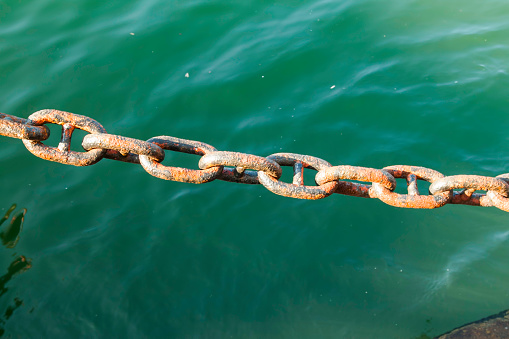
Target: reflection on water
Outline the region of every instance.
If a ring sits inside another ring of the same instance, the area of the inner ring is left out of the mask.
[[[6,226],[2,226],[9,218],[11,214],[16,208],[16,204],[13,204],[0,221],[0,238],[3,244],[6,248],[11,249],[17,245],[24,221],[24,217],[27,211],[25,208],[14,214],[10,221]],[[8,290],[6,286],[8,282],[12,279],[14,275],[21,273],[31,268],[31,260],[22,255],[18,255],[7,268],[7,273],[0,277],[0,297],[4,296]],[[23,304],[23,300],[17,297],[14,297],[12,304],[7,307],[2,319],[0,316],[0,336],[2,336],[5,332],[4,326],[6,322],[13,314],[15,310]]]
[[[0,231],[0,238],[4,246],[8,248],[14,248],[19,240],[19,235],[21,232],[25,214],[28,210],[24,209],[17,213],[12,217],[11,221],[8,226],[4,229]],[[0,226],[8,219],[10,214],[16,208],[16,204],[13,204],[4,216],[0,221]]]

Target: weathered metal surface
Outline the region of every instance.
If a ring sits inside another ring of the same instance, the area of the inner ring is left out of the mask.
[[[351,196],[358,197],[367,198],[371,198],[369,192],[371,185],[362,184],[353,182],[341,181],[340,180],[338,186],[336,189],[334,193]]]
[[[407,184],[410,189],[408,190],[409,194],[401,194],[393,192],[378,183],[374,183],[370,191],[370,196],[375,197],[392,206],[406,208],[431,209],[443,206],[451,200],[452,196],[452,191],[443,192],[428,196],[423,196],[419,194],[416,180],[424,180],[432,183],[437,180],[444,177],[444,175],[436,171],[423,167],[399,165],[385,167],[384,170],[395,178],[403,178],[407,179]]]
[[[106,152],[106,149],[96,149],[86,152],[77,152],[69,150],[70,140],[74,127],[92,133],[106,133],[104,127],[96,121],[88,117],[71,113],[55,110],[42,110],[29,115],[29,120],[36,125],[42,125],[46,123],[53,123],[65,126],[61,140],[61,146],[58,148],[48,146],[39,141],[23,139],[24,146],[33,154],[43,159],[76,166],[86,166],[91,165],[101,160]]]
[[[216,179],[231,182],[256,185],[261,184],[274,193],[285,196],[302,199],[321,199],[333,193],[366,198],[377,198],[390,205],[409,208],[437,208],[448,203],[487,207],[494,206],[509,213],[509,173],[501,174],[497,178],[471,175],[459,175],[446,177],[437,171],[421,167],[398,165],[379,169],[344,165],[332,167],[327,161],[311,156],[289,153],[280,153],[265,157],[235,152],[218,151],[213,147],[205,143],[166,136],[157,137],[144,141],[106,133],[104,127],[96,121],[86,116],[55,110],[40,110],[26,119],[0,113],[0,135],[22,139],[28,150],[37,156],[47,160],[78,166],[84,166],[94,164],[104,157],[109,159],[139,164],[151,175],[167,180],[195,183],[206,183]],[[161,165],[165,155],[164,150],[200,155],[199,170]],[[41,141],[49,137],[49,129],[43,125],[48,123],[58,124],[62,126],[62,135],[58,147],[45,146]],[[84,138],[82,145],[87,152],[70,151],[72,135],[76,128],[89,132]],[[318,186],[304,186],[304,168],[310,168],[318,171],[314,179]],[[282,171],[281,166],[293,166],[293,179],[291,184],[279,181]],[[395,178],[406,178],[408,194],[399,194],[394,192],[396,185]],[[430,191],[432,195],[420,195],[418,188],[418,180],[425,180],[431,182]],[[475,190],[484,190],[487,194],[476,192]],[[362,181],[358,182],[344,181],[340,179]]]
[[[491,316],[465,325],[448,332],[437,337],[437,339],[509,339],[509,310],[507,310]]]
[[[509,197],[509,184],[505,181],[501,179],[475,175],[456,175],[445,177],[434,182],[430,187],[430,192],[434,194],[454,189],[458,189],[489,190],[494,191],[505,197]]]
[[[203,170],[197,170],[178,167],[165,166],[159,163],[158,159],[154,159],[147,155],[140,154],[139,159],[140,163],[145,170],[150,174],[161,179],[175,181],[199,184],[212,181],[220,175],[223,169],[223,166],[216,166]],[[183,139],[167,136],[157,136],[146,141],[152,143],[163,149],[178,152],[200,155],[206,155],[217,150],[212,146],[201,142]]]
[[[297,174],[297,179],[293,178],[295,183],[290,184],[282,182],[264,172],[260,171],[258,175],[260,183],[262,183],[267,189],[276,194],[288,197],[313,200],[325,198],[333,193],[339,184],[337,181],[333,181],[317,186],[309,186],[303,185],[303,181]],[[319,171],[333,166],[331,164],[322,159],[306,155],[290,153],[278,153],[269,156],[266,158],[274,161],[282,166],[293,166],[297,165],[297,171],[294,167],[294,173],[300,171],[298,167],[309,168]]]
[[[487,207],[494,206],[491,200],[487,194],[481,193],[472,193],[467,190],[462,190],[460,191],[453,191],[453,197],[449,203],[452,204],[459,204],[473,206],[478,206]]]
[[[504,211],[509,212],[509,198],[506,198],[497,193],[493,191],[488,191],[486,197],[482,197],[487,200],[485,204],[481,204],[481,206],[485,206],[486,207],[490,206],[494,206]]]
[[[165,154],[163,149],[157,145],[153,143],[137,139],[129,138],[121,136],[108,134],[89,134],[84,137],[82,145],[85,150],[98,149],[102,149],[115,150],[119,152],[121,156],[127,157],[129,154],[144,155],[152,158],[158,162],[162,162],[164,160]]]
[[[199,162],[199,167],[202,169],[206,169],[218,166],[225,166],[242,167],[246,169],[256,170],[261,172],[265,172],[272,177],[279,178],[282,172],[281,167],[271,159],[239,152],[216,151],[208,154],[202,157]]]
[[[49,137],[50,133],[49,129],[45,126],[36,126],[32,124],[29,120],[1,113],[0,112],[0,135],[20,139],[38,140],[39,141],[45,140]]]
[[[342,179],[355,180],[367,182],[377,182],[389,190],[394,190],[396,186],[396,182],[393,176],[383,170],[355,166],[343,165],[341,166],[335,166],[323,169],[318,172],[315,177],[315,181],[320,185],[325,183]],[[357,183],[359,186],[363,186],[367,189],[369,189],[370,185]]]
[[[258,172],[256,171],[244,170],[243,175],[239,176],[237,175],[235,169],[223,168],[222,173],[216,178],[219,180],[236,183],[256,185],[256,184],[260,184],[258,177]]]
[[[138,154],[130,153],[123,155],[118,151],[110,149],[109,151],[108,149],[103,157],[112,160],[114,160],[123,162],[136,164],[140,164],[139,156]]]

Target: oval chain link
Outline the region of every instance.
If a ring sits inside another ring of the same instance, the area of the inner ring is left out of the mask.
[[[344,165],[339,166],[334,166],[320,171],[316,174],[315,179],[318,184],[321,185],[328,182],[342,179],[364,181],[364,182],[379,183],[387,189],[393,191],[396,186],[396,182],[393,176],[386,171],[372,168]],[[362,195],[369,195],[369,190],[371,185],[357,183],[353,183],[342,181],[340,181],[336,193],[351,195],[357,195],[355,194],[350,194],[352,186],[356,188],[354,192],[359,192],[357,191],[366,192]],[[350,184],[356,184],[355,186]]]
[[[236,167],[237,176],[241,176],[245,169],[249,169],[267,173],[269,175],[275,178],[280,178],[282,171],[280,166],[271,159],[239,152],[217,151],[208,154],[202,157],[199,162],[199,167],[202,169],[206,169],[218,166],[231,166]]]
[[[106,149],[110,151],[116,151],[114,152],[106,153],[106,157],[126,162],[136,162],[137,156],[142,155],[148,156],[160,162],[164,160],[165,154],[163,149],[157,145],[153,143],[137,139],[129,138],[121,136],[108,134],[89,134],[84,137],[82,145],[85,150],[98,149]]]
[[[316,157],[305,155],[290,153],[275,153],[266,158],[276,162],[281,166],[294,166],[294,179],[292,184],[285,183],[270,175],[264,172],[258,172],[259,180],[267,189],[276,194],[292,198],[313,200],[325,198],[333,193],[338,186],[338,181],[331,181],[318,186],[307,186],[303,184],[303,168],[310,168],[319,171],[323,170],[332,166],[331,164],[324,160]]]
[[[106,149],[95,149],[85,152],[78,152],[70,150],[72,134],[75,128],[77,128],[93,134],[102,133],[107,133],[103,126],[93,119],[85,116],[56,110],[47,109],[36,112],[29,116],[30,122],[36,125],[42,125],[48,123],[52,123],[62,125],[62,133],[61,140],[57,148],[45,145],[41,141],[25,139],[22,140],[26,148],[33,154],[43,159],[70,165],[79,166],[86,166],[94,164],[101,160],[106,152]]]
[[[435,182],[439,179],[444,177],[444,175],[434,170],[422,167],[402,165],[387,166],[383,169],[389,173],[395,178],[405,178],[407,182],[408,194],[399,194],[388,189],[377,183],[374,183],[372,189],[372,195],[387,204],[392,206],[406,208],[431,209],[441,207],[448,203],[452,197],[452,192],[448,191],[442,192],[427,196],[421,196],[417,186],[417,180],[424,180],[431,183]]]
[[[161,179],[182,182],[199,184],[209,182],[214,180],[222,173],[222,166],[216,166],[203,170],[197,170],[178,167],[160,165],[160,161],[149,156],[139,154],[140,165],[150,174]],[[206,155],[216,151],[213,146],[197,141],[182,139],[169,136],[157,136],[146,141],[152,143],[163,149],[168,150],[198,155]]]
[[[507,208],[504,202],[509,196],[509,185],[504,179],[504,175],[500,178],[496,178],[474,175],[455,175],[442,178],[433,183],[430,187],[430,192],[435,194],[446,190],[461,189],[461,192],[455,192],[451,202],[453,204],[461,204],[477,206],[495,206],[503,210]],[[477,190],[485,190],[488,194],[478,193],[474,193]]]

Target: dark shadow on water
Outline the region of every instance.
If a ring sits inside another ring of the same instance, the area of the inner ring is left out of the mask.
[[[7,211],[5,215],[0,220],[0,238],[4,246],[9,249],[13,249],[18,243],[23,226],[24,218],[27,211],[25,208],[13,215],[9,223],[4,226],[3,224],[9,219],[11,214],[16,208],[16,204],[13,204]],[[24,272],[31,268],[31,260],[22,255],[19,255],[13,260],[7,268],[7,273],[1,276],[0,277],[0,298],[4,296],[8,290],[6,286],[16,274]],[[5,325],[7,320],[9,320],[16,310],[23,305],[23,300],[17,297],[14,297],[12,304],[7,307],[2,317],[0,317],[0,337],[5,334]]]

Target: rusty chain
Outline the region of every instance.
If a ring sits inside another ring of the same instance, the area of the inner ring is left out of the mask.
[[[416,166],[397,165],[378,169],[344,165],[334,166],[322,159],[311,156],[291,153],[277,153],[265,157],[237,152],[219,151],[212,146],[201,142],[166,136],[153,137],[145,141],[106,133],[105,129],[100,123],[86,116],[56,110],[46,109],[34,113],[26,119],[0,113],[0,135],[21,139],[28,150],[33,154],[43,159],[76,166],[86,166],[94,164],[105,158],[139,164],[151,175],[166,180],[200,184],[217,180],[247,184],[261,184],[273,193],[288,197],[313,200],[324,198],[334,193],[365,198],[376,198],[389,205],[406,208],[429,209],[441,207],[447,204],[462,204],[476,206],[494,206],[509,213],[509,173],[502,174],[494,178],[474,175],[460,175],[446,176],[434,170]],[[165,150],[193,154],[201,156],[198,164],[199,170],[161,165],[165,157]],[[48,146],[43,143],[49,136],[48,123],[62,125],[61,141],[57,147]],[[70,149],[72,134],[76,128],[88,132],[81,143],[86,152],[77,152]],[[304,186],[303,173],[305,167],[317,171],[315,178],[316,186]],[[280,180],[282,173],[282,166],[293,166],[293,183],[287,183]],[[406,178],[408,194],[395,193],[396,178]],[[420,195],[417,185],[418,180],[430,182],[429,195]]]

